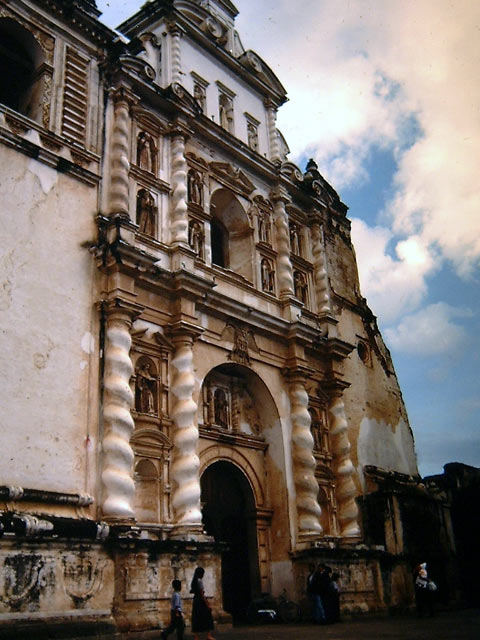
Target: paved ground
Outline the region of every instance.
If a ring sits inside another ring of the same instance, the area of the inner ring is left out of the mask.
[[[474,609],[451,612],[440,612],[435,617],[418,619],[415,615],[407,615],[369,619],[363,618],[345,621],[332,625],[323,626],[303,625],[270,625],[251,627],[238,627],[228,630],[217,631],[215,638],[219,640],[358,640],[480,640],[480,609]],[[193,636],[186,634],[185,640],[190,640]],[[169,637],[174,640],[175,635]]]

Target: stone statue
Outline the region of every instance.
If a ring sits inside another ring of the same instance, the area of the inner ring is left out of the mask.
[[[308,291],[307,286],[305,275],[299,271],[294,271],[294,281],[295,297],[302,301],[305,305],[307,302],[307,295]]]
[[[195,84],[194,87],[193,95],[196,100],[199,104],[202,110],[202,112],[205,112],[206,108],[206,100],[205,91],[203,87],[199,84]]]
[[[219,116],[220,124],[223,128],[233,134],[233,107],[231,99],[225,95],[221,95],[219,102]]]
[[[258,131],[256,126],[251,123],[247,123],[247,132],[248,146],[255,151],[258,151]]]
[[[202,206],[203,202],[203,185],[202,176],[198,172],[192,169],[188,173],[187,186],[188,196],[188,200],[191,202]]]
[[[156,414],[155,405],[155,397],[157,384],[156,377],[151,374],[151,363],[145,362],[136,371],[136,410],[141,413],[152,414]]]
[[[139,231],[147,235],[155,236],[156,218],[156,210],[152,194],[147,189],[141,189],[137,195],[137,223],[139,227]]]
[[[260,211],[258,216],[258,220],[259,240],[268,244],[270,244],[270,220],[268,214],[262,211]]]
[[[214,410],[215,424],[228,428],[228,405],[227,398],[224,391],[221,389],[216,389],[214,395]]]
[[[296,255],[300,255],[300,243],[297,225],[292,223],[290,226],[290,240],[291,252]]]
[[[137,142],[137,165],[142,169],[151,173],[156,173],[155,152],[155,145],[153,140],[150,135],[144,132],[141,132],[138,137]]]
[[[203,257],[203,251],[204,235],[203,230],[201,226],[198,222],[194,221],[190,221],[189,226],[189,244],[193,251],[201,258]]]
[[[270,293],[274,293],[274,271],[271,266],[267,259],[263,259],[261,263],[261,274],[262,290]]]

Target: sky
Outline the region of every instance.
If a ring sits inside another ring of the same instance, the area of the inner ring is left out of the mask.
[[[480,269],[480,2],[473,0],[233,0],[239,11],[235,24],[245,49],[253,49],[269,64],[287,90],[290,99],[279,111],[277,123],[291,150],[289,160],[304,168],[309,157],[315,158],[321,172],[348,206],[362,289],[392,355],[413,431],[421,476],[442,473],[444,463],[459,462],[480,467]],[[112,28],[137,11],[144,0],[96,0],[104,22]]]

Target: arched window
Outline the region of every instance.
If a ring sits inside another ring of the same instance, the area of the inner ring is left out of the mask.
[[[211,195],[210,208],[212,216],[211,229],[212,263],[219,266],[229,269],[249,281],[253,282],[254,265],[253,244],[253,227],[246,212],[234,194],[228,189],[220,188]]]
[[[30,32],[15,21],[9,18],[0,19],[0,103],[39,122],[42,121],[42,105],[45,77],[45,71],[44,67],[45,57],[43,50]]]
[[[228,268],[229,264],[228,239],[228,233],[223,224],[217,220],[213,219],[211,223],[211,237],[212,259],[212,263],[221,267]]]

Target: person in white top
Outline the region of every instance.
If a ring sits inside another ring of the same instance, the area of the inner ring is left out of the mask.
[[[172,580],[173,593],[171,599],[171,618],[169,626],[164,629],[161,634],[162,640],[165,640],[175,629],[177,640],[183,640],[184,636],[185,623],[184,621],[182,600],[180,592],[181,590],[181,580]]]

